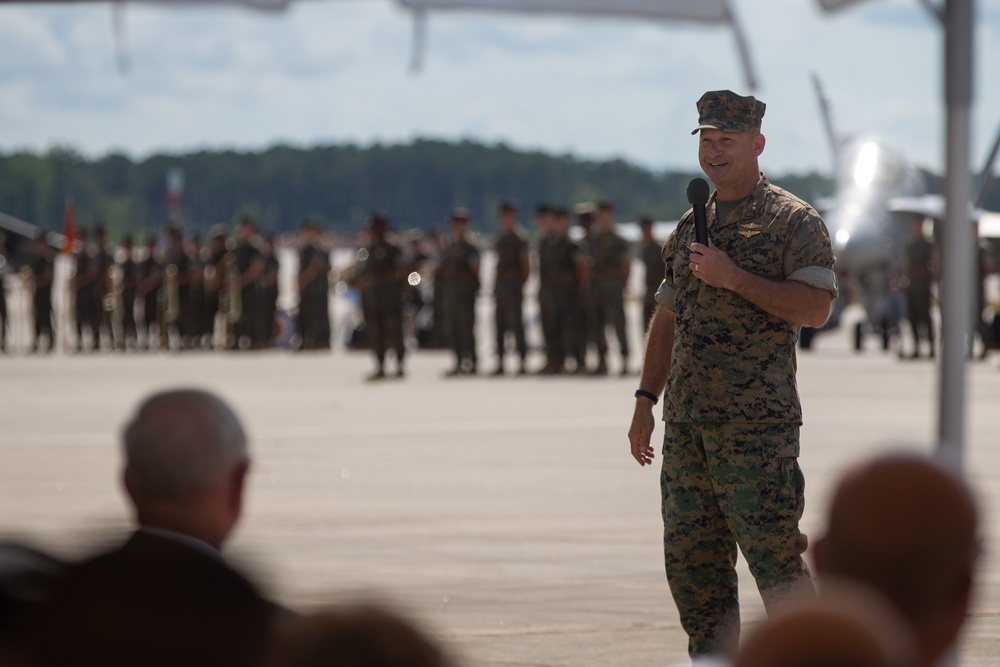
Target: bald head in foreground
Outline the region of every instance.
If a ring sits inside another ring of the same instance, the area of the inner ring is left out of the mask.
[[[957,475],[931,458],[911,453],[894,453],[880,456],[847,472],[838,484],[830,507],[827,533],[815,544],[815,566],[821,579],[836,578],[849,580],[869,587],[885,596],[909,623],[918,637],[921,665],[934,665],[955,641],[968,613],[973,586],[974,565],[980,548],[976,502],[969,488]]]
[[[914,667],[918,664],[916,642],[913,632],[890,604],[878,594],[862,587],[841,585],[828,588],[815,597],[797,602],[770,617],[745,639],[734,662],[734,667]]]
[[[68,664],[170,666],[262,665],[272,625],[280,610],[260,595],[253,584],[226,563],[219,552],[240,518],[249,459],[246,435],[234,411],[220,398],[202,390],[186,389],[156,393],[142,402],[123,430],[124,485],[139,527],[123,545],[73,565],[52,596],[27,618],[23,634],[25,653],[36,667]]]
[[[125,467],[122,479],[140,527],[170,531],[195,538],[219,551],[241,515],[245,479],[250,465],[247,439],[238,417],[222,399],[208,392],[195,389],[181,389],[154,394],[141,404],[123,432]]]

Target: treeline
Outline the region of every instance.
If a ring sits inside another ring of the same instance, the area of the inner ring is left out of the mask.
[[[168,218],[167,175],[174,169],[183,174],[183,218],[187,229],[205,231],[215,223],[230,223],[243,213],[253,215],[265,229],[276,232],[295,229],[304,217],[320,219],[328,229],[340,232],[356,231],[372,208],[388,212],[396,229],[441,227],[448,211],[457,204],[471,209],[476,230],[494,230],[494,206],[500,198],[513,198],[529,208],[542,201],[568,204],[605,198],[617,202],[621,221],[648,214],[662,220],[677,219],[688,207],[685,194],[688,180],[701,174],[646,170],[621,160],[595,161],[512,149],[504,145],[419,140],[406,144],[369,146],[337,145],[308,148],[277,146],[258,152],[210,151],[173,155],[155,155],[138,162],[118,153],[90,161],[69,149],[54,149],[43,155],[20,153],[0,155],[0,211],[50,230],[62,230],[65,200],[72,197],[79,226],[105,225],[114,240],[126,231],[143,235],[148,230],[159,229]],[[770,174],[772,181],[808,199],[831,194],[833,181],[821,175],[781,176]],[[530,223],[528,210],[521,217]]]

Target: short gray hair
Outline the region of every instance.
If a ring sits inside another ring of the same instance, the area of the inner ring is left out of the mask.
[[[164,499],[177,500],[198,492],[219,487],[236,467],[248,461],[248,448],[246,435],[236,414],[221,398],[209,392],[195,389],[178,389],[153,394],[142,403],[123,431],[126,481],[139,493]]]

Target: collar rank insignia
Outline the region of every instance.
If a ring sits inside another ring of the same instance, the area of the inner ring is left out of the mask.
[[[757,223],[750,222],[743,225],[742,229],[740,229],[738,233],[748,239],[752,237],[761,233],[762,232],[757,229],[763,226]]]

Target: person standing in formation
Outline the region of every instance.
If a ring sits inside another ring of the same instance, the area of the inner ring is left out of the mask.
[[[366,332],[369,346],[375,355],[377,366],[376,371],[367,379],[379,380],[386,378],[385,363],[387,350],[392,349],[396,360],[396,377],[403,378],[405,351],[402,322],[402,294],[406,268],[402,248],[387,237],[389,219],[383,212],[373,212],[367,220],[369,239],[362,255],[363,261],[359,263],[358,277],[361,290]]]
[[[233,250],[235,275],[240,291],[240,313],[234,327],[235,343],[239,349],[262,349],[266,344],[262,315],[262,302],[259,278],[266,268],[263,256],[256,244],[257,229],[254,220],[248,216],[244,216],[237,222],[237,244]]]
[[[318,221],[306,219],[300,224],[299,272],[298,277],[299,299],[299,329],[301,340],[301,350],[329,349],[331,345],[331,335],[329,301],[329,277],[331,266],[329,252],[321,245],[320,238],[322,230]]]
[[[591,281],[596,300],[595,314],[596,318],[594,329],[598,351],[598,366],[593,373],[604,376],[608,373],[606,328],[613,326],[616,335],[622,360],[621,375],[625,377],[628,373],[629,344],[627,336],[624,305],[624,293],[631,266],[627,243],[614,229],[615,210],[612,202],[606,200],[599,202],[597,209],[598,230],[592,241],[593,265]]]
[[[551,221],[551,233],[539,249],[539,301],[547,303],[543,313],[547,314],[548,324],[542,323],[546,333],[547,364],[539,373],[543,375],[555,375],[564,372],[566,357],[574,357],[576,361],[575,373],[586,374],[584,330],[581,324],[581,299],[589,284],[589,273],[583,256],[578,246],[568,237],[569,217],[568,209],[560,206],[554,208]]]
[[[228,339],[230,326],[228,309],[229,297],[227,290],[227,270],[226,259],[228,253],[225,226],[215,224],[209,231],[204,270],[202,311],[199,316],[202,321],[201,329],[209,335],[207,345],[210,349],[214,347],[216,338],[224,342]],[[221,329],[218,336],[215,335],[219,313],[223,315],[221,319]],[[224,312],[222,307],[223,303],[228,304]]]
[[[204,251],[199,234],[195,233],[191,238],[186,250],[190,268],[188,311],[182,314],[182,330],[186,332],[183,336],[186,348],[197,349],[204,348],[212,337],[214,332],[205,328],[207,322],[204,316],[205,290],[205,270]]]
[[[475,336],[475,306],[480,284],[479,278],[480,254],[478,249],[468,236],[469,214],[467,209],[460,207],[453,210],[450,215],[451,237],[444,249],[440,261],[441,275],[444,285],[444,294],[443,298],[445,341],[455,356],[455,367],[445,374],[450,377],[461,375],[475,375],[477,371],[477,356]]]
[[[133,238],[128,234],[122,238],[121,253],[121,260],[118,266],[120,274],[121,324],[120,336],[117,341],[117,346],[119,350],[136,347],[138,338],[135,314],[135,304],[137,292],[138,276],[137,265],[134,258]]]
[[[274,339],[277,328],[277,304],[279,293],[279,261],[276,254],[275,239],[274,235],[269,233],[262,240],[262,251],[265,267],[260,279],[262,307],[262,332],[264,336],[264,345],[269,347]]]
[[[178,349],[184,349],[190,346],[191,341],[188,320],[191,314],[193,270],[190,256],[185,246],[183,233],[179,228],[171,226],[166,229],[168,244],[164,259],[164,278],[165,306],[160,324],[160,335],[161,349],[165,351],[176,345]]]
[[[932,288],[937,276],[937,256],[934,244],[924,234],[924,221],[921,216],[912,221],[913,239],[907,244],[900,268],[901,277],[904,283],[906,296],[907,318],[911,328],[914,346],[910,358],[920,358],[921,339],[925,339],[928,344],[928,357],[935,358],[935,343],[934,326],[931,316]]]
[[[518,374],[525,375],[527,350],[523,320],[523,293],[530,269],[527,241],[517,228],[517,206],[511,201],[502,201],[498,207],[498,217],[500,225],[500,233],[496,239],[494,246],[497,257],[496,275],[494,288],[495,302],[495,327],[497,358],[497,366],[492,375],[499,376],[504,374],[503,358],[505,354],[507,333],[513,337],[520,364]]]
[[[54,278],[55,254],[49,245],[45,234],[41,233],[33,241],[33,253],[22,275],[26,275],[33,290],[32,298],[34,326],[34,337],[31,350],[34,354],[40,351],[42,338],[47,338],[46,352],[52,352],[56,345],[52,314],[52,291]]]
[[[94,333],[94,350],[101,350],[104,341],[112,348],[114,331],[113,322],[113,282],[111,270],[114,264],[113,256],[109,250],[106,231],[103,226],[98,226],[95,230],[95,237],[94,254],[92,259],[96,264],[97,279],[93,287],[94,291],[93,297],[92,326]]]
[[[734,646],[739,636],[739,595],[736,569],[737,546],[744,552],[768,612],[787,599],[813,593],[812,579],[802,556],[808,541],[798,528],[804,505],[804,479],[798,463],[801,408],[796,386],[795,347],[801,325],[822,326],[837,292],[833,252],[824,222],[812,207],[788,192],[770,184],[757,162],[766,142],[760,126],[766,105],[752,97],[742,97],[730,91],[711,91],[698,100],[699,164],[716,188],[705,209],[709,245],[695,242],[695,214],[688,210],[664,245],[665,277],[656,298],[659,304],[648,330],[643,370],[629,436],[632,457],[642,466],[652,463],[653,407],[664,393],[661,483],[665,569],[692,657],[721,653]]]
[[[93,350],[99,346],[99,325],[95,324],[95,314],[99,305],[94,303],[94,296],[99,278],[99,267],[92,257],[88,245],[88,234],[86,229],[80,228],[77,232],[77,244],[76,248],[75,271],[72,281],[76,330],[76,352],[82,352],[84,345],[83,328],[87,327],[91,332]]]
[[[155,339],[153,331],[156,324],[157,335],[161,320],[160,313],[161,308],[160,299],[161,289],[163,284],[162,269],[156,257],[157,240],[155,235],[149,233],[145,242],[145,255],[138,267],[137,297],[143,305],[142,328],[142,340],[140,344],[140,349],[153,349]]]
[[[602,356],[600,350],[604,342],[603,334],[599,334],[598,328],[600,301],[598,291],[591,289],[580,289],[578,300],[579,326],[580,330],[579,336],[582,340],[585,360],[592,348],[598,357]],[[593,276],[594,258],[594,245],[595,235],[593,229],[594,218],[596,209],[592,202],[582,202],[575,205],[576,222],[582,233],[581,238],[576,242],[583,264],[586,268],[588,275]]]

